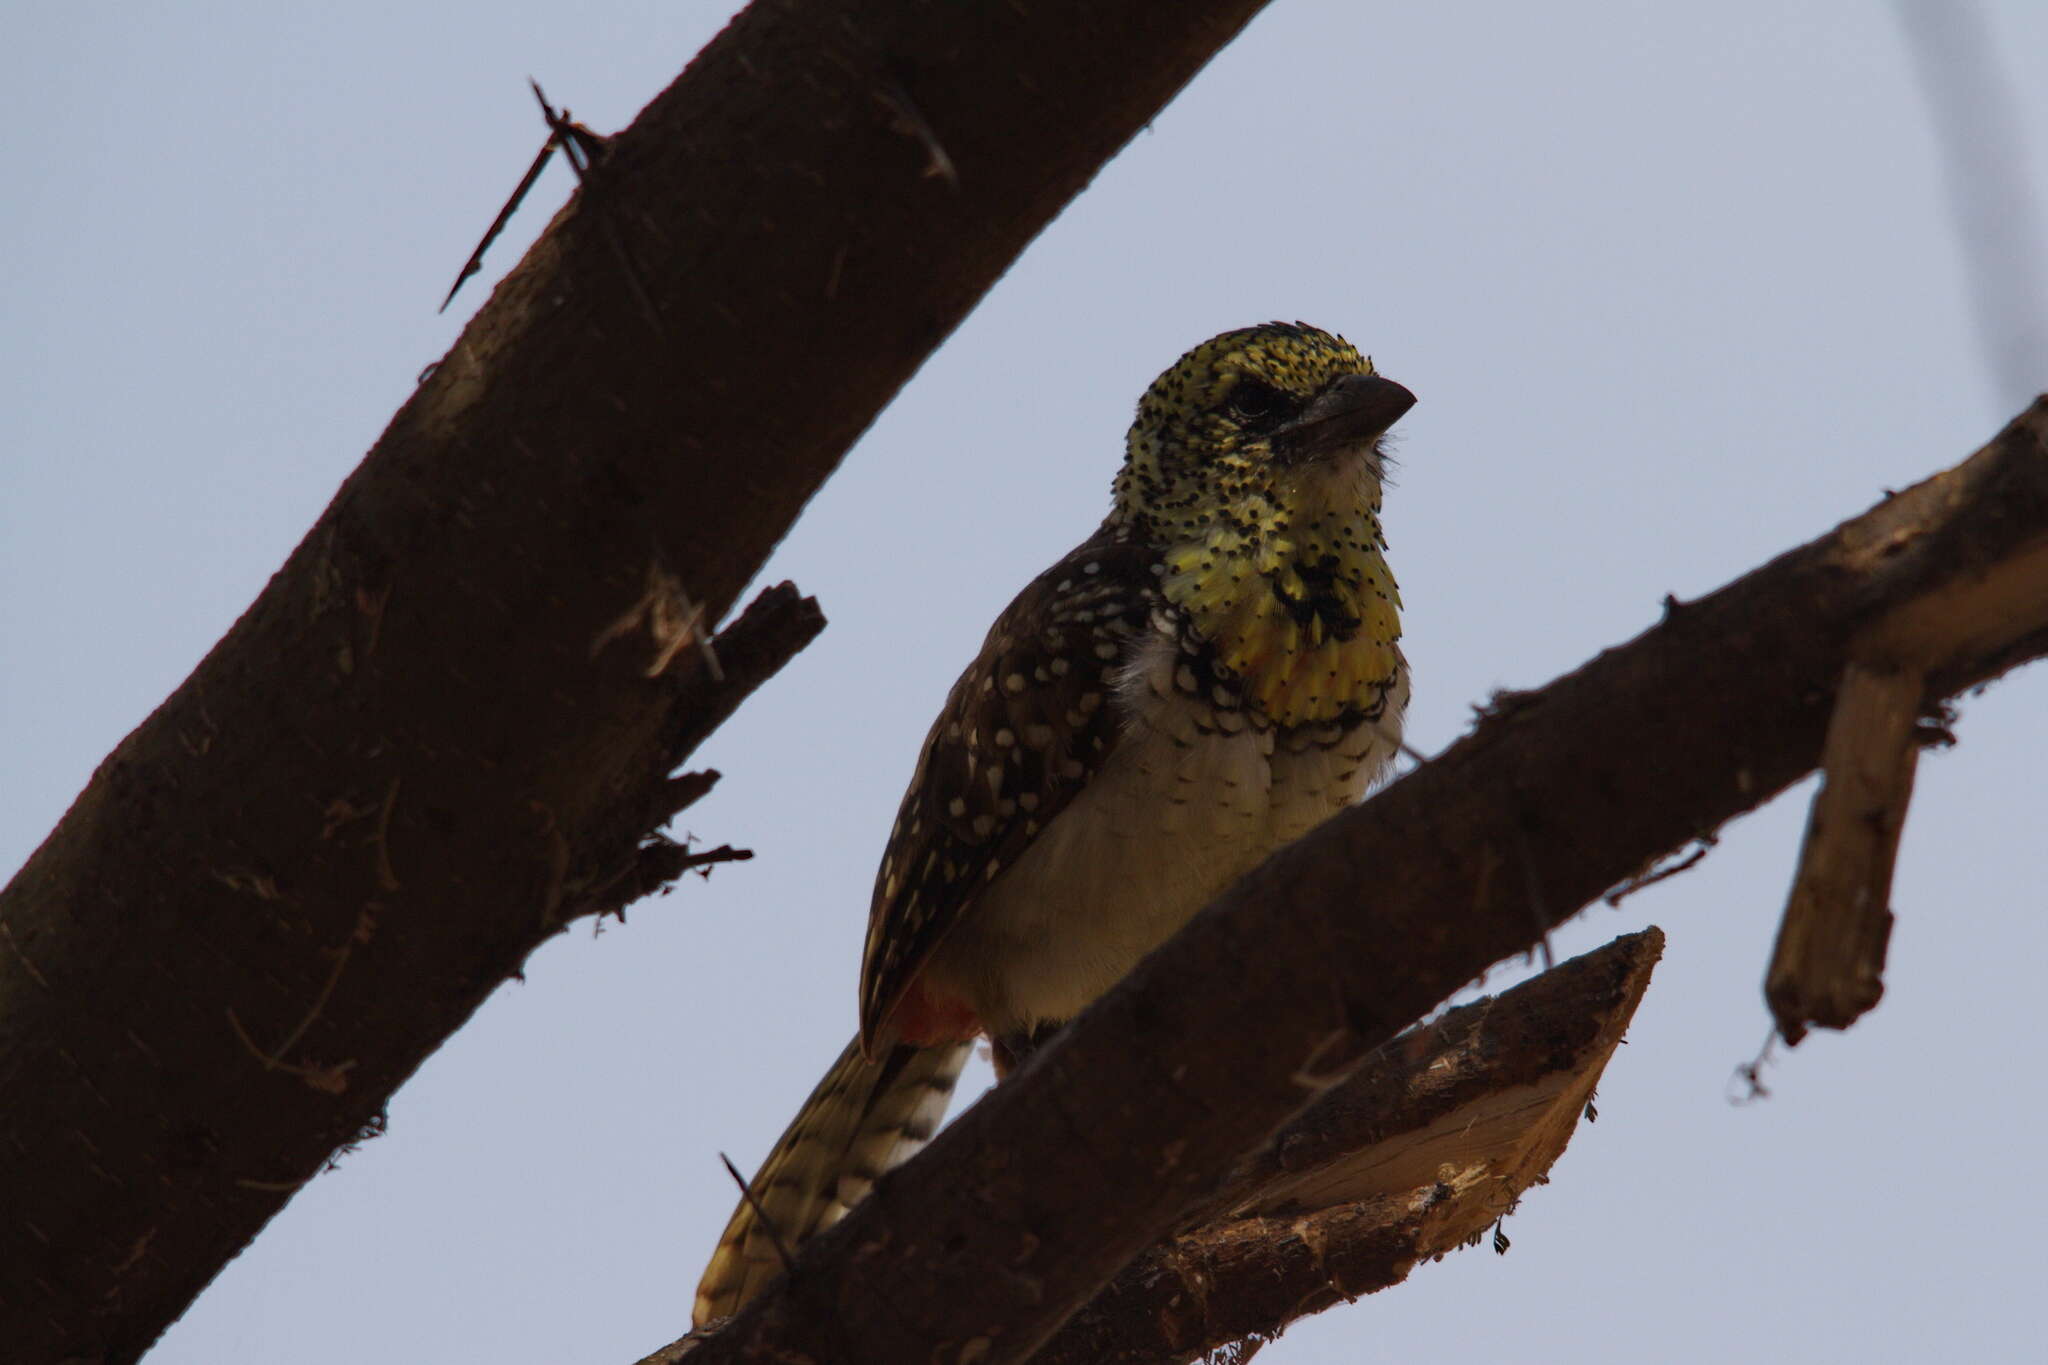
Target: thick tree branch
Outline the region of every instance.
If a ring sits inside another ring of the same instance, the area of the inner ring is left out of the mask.
[[[1452,1010],[1433,1024],[1379,1048],[1352,1078],[1288,1125],[1271,1145],[1238,1169],[1211,1207],[1233,1207],[1254,1216],[1225,1219],[1182,1235],[1138,1258],[1031,1359],[1034,1365],[1172,1365],[1246,1338],[1270,1338],[1300,1317],[1400,1282],[1414,1267],[1483,1235],[1560,1156],[1648,986],[1664,935],[1652,929],[1624,937],[1503,994]]]
[[[1452,1251],[1492,1226],[1561,1154],[1646,990],[1665,939],[1654,927],[1616,940],[1497,996],[1464,1005],[1376,1050],[1350,1079],[1317,1102],[1238,1168],[1189,1218],[1189,1230],[1136,1260],[1032,1358],[1035,1365],[1169,1365],[1251,1336],[1271,1337],[1298,1317],[1399,1282],[1420,1262]],[[702,1337],[684,1339],[647,1357],[640,1365],[670,1365],[688,1358]]]
[[[800,1256],[797,1269],[693,1353],[693,1365],[729,1360],[955,1360],[997,1365],[1026,1360],[1118,1271],[1177,1224],[1241,1159],[1372,1050],[1491,964],[1536,944],[1544,932],[1660,855],[1762,803],[1815,766],[1837,683],[1849,659],[1877,650],[1908,656],[1929,676],[1929,705],[2048,648],[2048,406],[2039,402],[1976,456],[1697,602],[1668,601],[1663,623],[1545,688],[1500,707],[1454,748],[1271,858],[1096,1004],[1009,1083],[999,1087]]]
[[[373,1122],[393,1089],[576,907],[597,907],[637,868],[650,813],[674,802],[672,737],[692,727],[673,685],[709,667],[695,637],[723,614],[843,451],[1030,239],[1258,7],[1257,0],[1039,0],[1029,5],[955,5],[916,0],[764,0],[741,16],[609,146],[582,190],[412,397],[282,570],[186,683],[119,747],[0,899],[0,1335],[18,1358],[131,1361],[334,1150]]]
[[[1505,992],[1452,1009],[1430,1024],[1376,1049],[1348,1080],[1317,1101],[1230,1174],[1220,1189],[1189,1216],[1190,1225],[1251,1215],[1312,1211],[1359,1199],[1428,1189],[1446,1163],[1505,1162],[1511,1148],[1550,1137],[1535,1134],[1532,1116],[1565,1097],[1564,1115],[1574,1120],[1645,993],[1665,942],[1661,930],[1650,928],[1615,940]]]

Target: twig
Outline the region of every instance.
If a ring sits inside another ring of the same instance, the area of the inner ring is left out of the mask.
[[[566,920],[588,915],[620,914],[628,904],[661,890],[688,871],[696,871],[708,877],[710,868],[716,864],[752,860],[753,851],[725,845],[699,852],[658,834],[639,846],[630,860],[596,885],[580,891],[574,908]]]
[[[1697,835],[1697,846],[1680,860],[1631,878],[1611,891],[1603,898],[1609,907],[1618,907],[1624,899],[1660,882],[1676,876],[1696,866],[1718,843],[1718,836],[1710,831]]]
[[[739,1189],[743,1199],[751,1210],[760,1226],[767,1232],[784,1268],[785,1274],[794,1275],[795,1267],[794,1258],[782,1235],[756,1197],[749,1184],[742,1176],[726,1153],[720,1151],[719,1158]]]

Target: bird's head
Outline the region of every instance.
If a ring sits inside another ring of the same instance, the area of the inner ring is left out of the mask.
[[[1160,589],[1264,714],[1285,726],[1379,714],[1400,677],[1398,589],[1386,564],[1379,520],[1385,431],[1415,403],[1409,390],[1376,374],[1371,362],[1341,337],[1301,324],[1274,323],[1222,334],[1191,350],[1156,380],[1139,403],[1109,524],[1156,547]]]
[[[1333,481],[1344,485],[1368,512],[1377,508],[1382,467],[1381,441],[1387,430],[1416,400],[1405,388],[1376,374],[1371,361],[1341,337],[1304,324],[1273,323],[1223,333],[1190,350],[1155,380],[1141,400],[1127,440],[1127,459],[1116,484],[1116,516],[1164,543],[1247,522],[1266,525],[1288,521],[1288,504]]]

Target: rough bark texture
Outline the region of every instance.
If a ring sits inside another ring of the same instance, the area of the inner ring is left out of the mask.
[[[1401,1282],[1414,1267],[1482,1236],[1560,1156],[1649,984],[1664,936],[1652,928],[1615,941],[1501,995],[1452,1010],[1432,1025],[1378,1049],[1352,1078],[1288,1125],[1269,1147],[1239,1167],[1211,1205],[1255,1212],[1195,1229],[1139,1257],[1032,1358],[1034,1365],[1173,1365],[1241,1340],[1271,1338],[1300,1317]]]
[[[1467,1166],[1497,1158],[1531,1136],[1530,1114],[1573,1087],[1589,1092],[1633,1016],[1665,944],[1661,930],[1650,928],[1615,940],[1499,995],[1468,1003],[1376,1050],[1349,1079],[1319,1100],[1232,1172],[1217,1193],[1189,1218],[1207,1223],[1240,1216],[1311,1211],[1371,1196],[1404,1194],[1431,1186],[1445,1163]]]
[[[386,1098],[576,904],[593,903],[681,860],[642,857],[644,837],[680,796],[668,784],[677,733],[695,726],[676,688],[703,668],[690,622],[718,620],[848,445],[1042,226],[1259,7],[1255,0],[1044,0],[1028,5],[764,0],[741,16],[615,140],[581,192],[405,406],[278,575],[184,685],[122,743],[0,899],[0,1333],[12,1359],[133,1360],[334,1150],[376,1119]]]
[[[1188,1219],[1188,1230],[1135,1260],[1032,1358],[1034,1365],[1171,1365],[1236,1342],[1269,1339],[1302,1316],[1400,1282],[1421,1261],[1440,1256],[1485,1233],[1560,1156],[1647,988],[1665,938],[1655,927],[1616,940],[1499,995],[1470,1002],[1376,1050],[1356,1072],[1239,1165]],[[712,1333],[685,1338],[646,1357],[640,1365],[677,1365]]]
[[[692,1353],[692,1365],[725,1360],[1022,1362],[1122,1267],[1170,1231],[1234,1164],[1409,1021],[1657,857],[1766,800],[1816,766],[1837,682],[1854,647],[1879,638],[1928,665],[1929,704],[2048,651],[2048,402],[2038,403],[1978,455],[1697,602],[1669,601],[1663,623],[1540,691],[1504,699],[1469,737],[1365,803],[1282,850],[1220,899],[834,1228],[805,1247],[790,1275]]]

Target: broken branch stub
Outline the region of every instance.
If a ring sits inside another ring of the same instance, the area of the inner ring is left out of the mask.
[[[1784,912],[1764,990],[1778,1030],[1789,1046],[1796,1046],[1811,1025],[1842,1030],[1878,1003],[1883,993],[1882,976],[1893,919],[1889,901],[1898,842],[1910,800],[1919,746],[1915,726],[1927,684],[1919,669],[1851,662],[1845,669],[1825,741],[1822,784],[1814,796],[1795,882]]]

